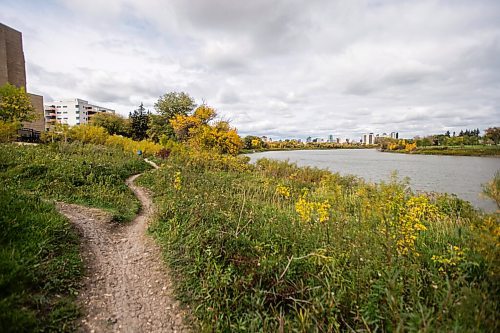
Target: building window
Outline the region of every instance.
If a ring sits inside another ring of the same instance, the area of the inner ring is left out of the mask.
[[[63,108],[67,108],[66,104],[65,106],[64,104]]]
[[[56,108],[61,108],[61,106],[56,106]]]
[[[81,118],[79,117],[78,115],[76,118],[77,120]]]
[[[65,111],[64,110],[63,114],[67,114],[69,112]]]
[[[81,112],[78,110],[74,112],[77,114],[79,114]]]
[[[76,107],[78,110],[79,106],[80,105],[75,105],[75,109]]]
[[[61,114],[61,112],[59,111],[57,111],[57,114]]]

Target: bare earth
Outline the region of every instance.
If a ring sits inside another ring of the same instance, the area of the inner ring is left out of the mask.
[[[137,175],[127,179],[127,184],[141,201],[142,209],[140,213],[129,225],[118,225],[111,222],[109,214],[100,210],[76,205],[60,203],[57,206],[59,211],[70,219],[77,227],[82,235],[83,255],[87,273],[79,299],[79,303],[84,310],[85,315],[81,318],[79,332],[187,332],[189,327],[182,322],[185,314],[173,297],[171,283],[168,272],[162,263],[160,250],[146,234],[148,220],[152,212],[152,202],[145,190],[133,184]]]

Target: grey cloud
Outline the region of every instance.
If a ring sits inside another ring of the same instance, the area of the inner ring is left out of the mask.
[[[77,1],[59,0],[64,5],[47,8],[42,18],[28,3],[9,7],[0,14],[0,19],[23,16],[30,86],[54,96],[83,95],[90,100],[105,102],[124,110],[134,108],[140,100],[150,105],[166,91],[187,91],[199,102],[203,100],[215,107],[223,117],[230,118],[242,133],[284,137],[326,136],[332,133],[344,137],[355,137],[366,131],[390,132],[394,130],[412,136],[468,126],[481,128],[500,123],[500,26],[498,19],[500,2],[487,0],[401,1],[294,0],[290,1],[173,0],[168,2],[157,0],[103,2],[96,0]],[[56,19],[68,29],[59,29],[50,23]]]

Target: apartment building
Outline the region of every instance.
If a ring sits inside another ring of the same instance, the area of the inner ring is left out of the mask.
[[[374,133],[366,133],[368,134],[363,134],[362,139],[363,144],[366,145],[370,145],[375,144],[375,137]]]
[[[85,100],[76,98],[72,98],[52,102],[45,104],[45,117],[46,131],[52,126],[56,124],[66,124],[70,126],[89,123],[93,115],[100,113],[110,113],[114,114],[115,110],[91,104]]]

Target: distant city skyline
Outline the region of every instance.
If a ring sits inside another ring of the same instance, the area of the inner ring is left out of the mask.
[[[500,2],[491,0],[399,1],[388,0],[340,1],[268,1],[192,0],[100,1],[50,0],[46,1],[0,0],[0,22],[22,32],[27,71],[29,91],[43,96],[48,101],[77,96],[115,110],[125,116],[142,102],[150,110],[159,96],[169,91],[183,91],[217,109],[222,118],[230,120],[242,136],[249,134],[277,138],[337,137],[359,140],[364,133],[400,132],[401,138],[480,128],[500,125]]]

